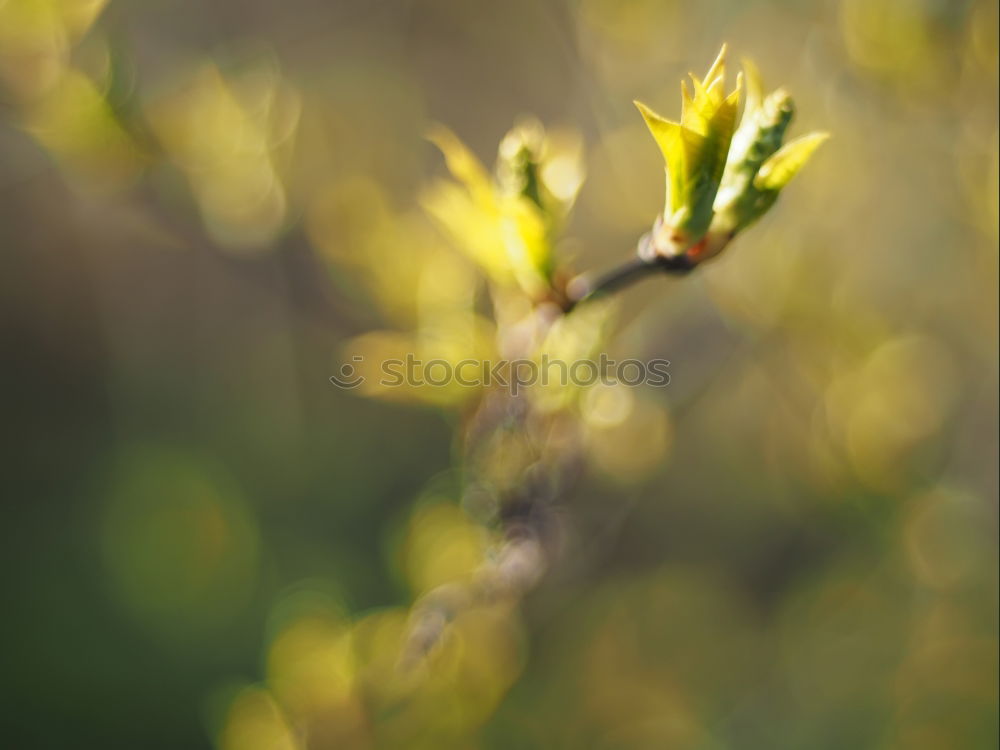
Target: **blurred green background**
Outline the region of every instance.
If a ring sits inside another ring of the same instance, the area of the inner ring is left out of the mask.
[[[188,3],[124,0],[0,0],[0,323],[4,336],[4,446],[2,746],[14,748],[649,748],[973,748],[997,747],[998,252],[997,5],[990,0],[508,0],[309,0]],[[587,174],[563,248],[578,269],[604,269],[625,258],[662,206],[662,162],[631,102],[638,97],[674,117],[679,78],[708,65],[722,41],[757,63],[768,86],[787,85],[799,104],[794,133],[829,129],[832,139],[764,221],[692,278],[647,283],[627,294],[610,354],[670,359],[671,386],[642,393],[631,422],[600,423],[587,478],[563,510],[578,520],[581,550],[528,598],[517,630],[475,622],[465,644],[483,658],[457,655],[406,721],[365,708],[363,681],[379,686],[380,655],[422,580],[454,556],[475,555],[473,542],[438,559],[441,539],[467,541],[475,534],[448,495],[455,416],[432,406],[364,399],[330,386],[345,341],[407,319],[406,273],[418,193],[444,167],[423,134],[432,122],[446,123],[488,164],[509,126],[523,113],[581,133]]]

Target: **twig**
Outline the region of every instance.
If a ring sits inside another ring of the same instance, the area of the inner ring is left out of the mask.
[[[582,303],[605,296],[649,276],[662,273],[675,274],[686,274],[692,270],[697,264],[684,255],[669,257],[643,252],[647,245],[647,237],[640,239],[640,253],[628,261],[593,279],[583,276],[576,277],[567,285],[566,302],[563,308],[564,313],[568,313]]]

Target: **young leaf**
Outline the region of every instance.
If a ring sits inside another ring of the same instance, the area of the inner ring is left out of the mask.
[[[745,113],[752,113],[762,105],[764,97],[762,80],[759,70],[753,61],[748,58],[743,58],[742,63],[746,87]]]
[[[464,184],[477,200],[488,202],[492,201],[492,188],[489,175],[481,163],[475,156],[451,130],[441,125],[434,125],[427,131],[426,138],[439,148],[443,155],[448,169],[457,180]]]
[[[754,180],[754,187],[762,191],[777,191],[783,188],[799,171],[807,162],[819,146],[828,139],[830,133],[822,132],[816,132],[799,138],[790,142],[785,145],[765,161]]]
[[[668,190],[667,201],[671,213],[684,204],[687,198],[687,175],[698,145],[694,141],[701,137],[676,122],[667,120],[656,113],[643,103],[636,100],[635,104],[643,116],[648,127],[661,151],[666,162]]]

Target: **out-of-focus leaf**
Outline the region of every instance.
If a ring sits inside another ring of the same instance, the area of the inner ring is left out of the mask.
[[[495,283],[504,285],[514,282],[532,297],[544,294],[552,268],[552,248],[547,225],[540,205],[528,196],[517,193],[507,195],[491,178],[481,163],[451,131],[441,126],[434,126],[427,137],[442,150],[449,170],[458,182],[440,181],[424,193],[421,202],[428,214],[450,237],[457,247],[479,265]]]
[[[54,86],[31,107],[25,119],[26,130],[49,151],[57,161],[75,175],[84,177],[106,188],[114,188],[126,186],[137,174],[141,166],[141,157],[135,145],[124,131],[99,91],[91,80],[76,70],[69,70],[62,75]]]
[[[481,163],[451,130],[441,125],[434,125],[428,130],[427,137],[443,154],[448,169],[457,180],[467,187],[477,200],[488,202],[492,200],[492,187],[488,173]]]
[[[491,201],[485,204],[476,201],[470,192],[461,185],[447,180],[439,180],[425,190],[420,201],[422,207],[443,232],[451,238],[457,248],[477,264],[497,283],[507,283],[513,278],[501,237],[494,229],[500,215]]]

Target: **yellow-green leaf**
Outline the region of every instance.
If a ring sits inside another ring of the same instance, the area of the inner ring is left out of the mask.
[[[491,203],[493,199],[493,190],[491,181],[488,173],[481,163],[452,131],[441,125],[434,125],[428,131],[426,137],[439,148],[444,156],[448,169],[455,178],[465,185],[476,200]]]
[[[687,191],[687,175],[691,161],[689,157],[697,152],[697,144],[693,141],[699,136],[678,123],[667,120],[642,103],[636,100],[635,104],[641,113],[665,160],[667,167],[667,179],[668,187],[667,204],[672,211],[685,203]]]
[[[709,126],[709,131],[716,140],[716,152],[714,156],[715,161],[712,170],[712,181],[717,184],[721,179],[736,126],[740,97],[742,89],[742,75],[738,75],[736,89],[720,103],[712,117]]]
[[[788,143],[765,161],[754,180],[754,187],[762,191],[777,191],[783,188],[800,170],[807,162],[819,146],[829,137],[829,133],[823,132],[818,132],[803,136]]]
[[[497,283],[508,283],[512,277],[501,234],[497,228],[500,218],[498,208],[485,206],[474,198],[469,189],[458,183],[443,179],[434,183],[423,191],[420,202],[425,212],[454,243],[456,247],[479,265]]]
[[[674,155],[681,125],[662,117],[645,104],[636,100],[633,104],[638,108],[669,166]]]
[[[716,80],[720,81],[719,86],[721,87],[721,83],[725,78],[725,72],[726,56],[728,47],[724,42],[716,58],[705,77],[705,84],[707,88],[711,90],[715,84]]]
[[[763,90],[763,84],[759,70],[754,62],[745,57],[742,61],[744,76],[746,83],[746,93],[745,112],[750,114],[762,105],[764,97]]]

